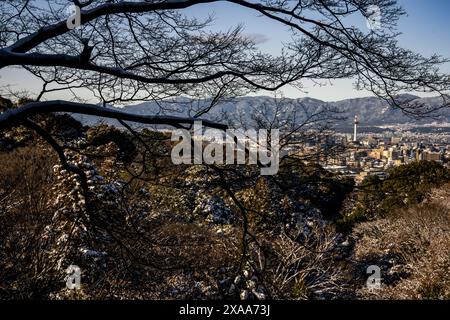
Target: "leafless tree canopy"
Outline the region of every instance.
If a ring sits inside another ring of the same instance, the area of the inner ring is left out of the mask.
[[[0,67],[21,66],[42,80],[43,88],[37,100],[45,100],[46,93],[57,90],[75,94],[77,88],[87,88],[100,103],[121,103],[133,101],[156,100],[183,95],[191,97],[219,97],[243,94],[259,89],[275,90],[287,84],[302,86],[302,79],[317,80],[354,77],[358,88],[367,89],[414,114],[428,111],[395,100],[396,94],[406,91],[444,93],[449,87],[449,76],[438,73],[439,64],[448,61],[438,56],[426,58],[397,46],[396,21],[404,13],[394,0],[374,0],[264,1],[260,2],[240,1],[227,1],[236,6],[288,26],[292,35],[292,42],[285,45],[280,56],[273,56],[259,51],[252,38],[246,35],[240,27],[220,32],[210,32],[208,26],[213,23],[213,18],[193,19],[182,13],[184,8],[207,5],[210,1],[72,1],[81,9],[81,26],[72,31],[67,28],[69,1],[55,0],[50,1],[8,0],[0,4],[1,23],[0,36]],[[382,12],[380,29],[368,32],[349,26],[345,19],[349,16],[367,15],[368,5],[377,5]]]

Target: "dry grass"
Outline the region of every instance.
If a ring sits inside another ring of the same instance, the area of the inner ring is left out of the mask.
[[[370,293],[362,288],[359,293],[364,297],[371,297],[391,299],[450,299],[450,237],[450,185],[446,185],[438,190],[433,191],[428,200],[421,204],[395,213],[391,218],[361,224],[355,228],[353,235],[356,239],[355,258],[362,266],[373,264],[379,265],[382,269],[383,285],[381,290]]]

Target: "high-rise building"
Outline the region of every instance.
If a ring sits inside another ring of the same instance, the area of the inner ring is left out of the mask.
[[[431,161],[441,161],[441,154],[438,152],[434,152],[426,151],[428,152],[424,152],[424,157],[423,155],[424,160]]]
[[[359,120],[357,115],[355,115],[354,120],[354,134],[353,141],[356,142],[357,142],[357,125],[359,124]]]

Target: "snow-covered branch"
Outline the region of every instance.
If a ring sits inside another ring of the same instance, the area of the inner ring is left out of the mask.
[[[174,126],[179,126],[183,124],[192,124],[196,121],[202,121],[203,125],[208,127],[225,130],[227,126],[223,124],[215,123],[207,120],[203,120],[196,118],[188,118],[169,116],[136,115],[127,113],[116,109],[104,107],[96,105],[56,100],[51,101],[39,102],[32,102],[15,109],[10,109],[0,114],[0,129],[10,127],[18,124],[29,117],[39,114],[58,112],[73,113],[103,117],[145,124],[167,125]]]

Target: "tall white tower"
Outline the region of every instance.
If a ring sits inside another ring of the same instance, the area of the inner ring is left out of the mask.
[[[357,142],[357,125],[359,124],[359,120],[357,115],[355,115],[354,120],[354,134],[353,141],[356,142]]]

